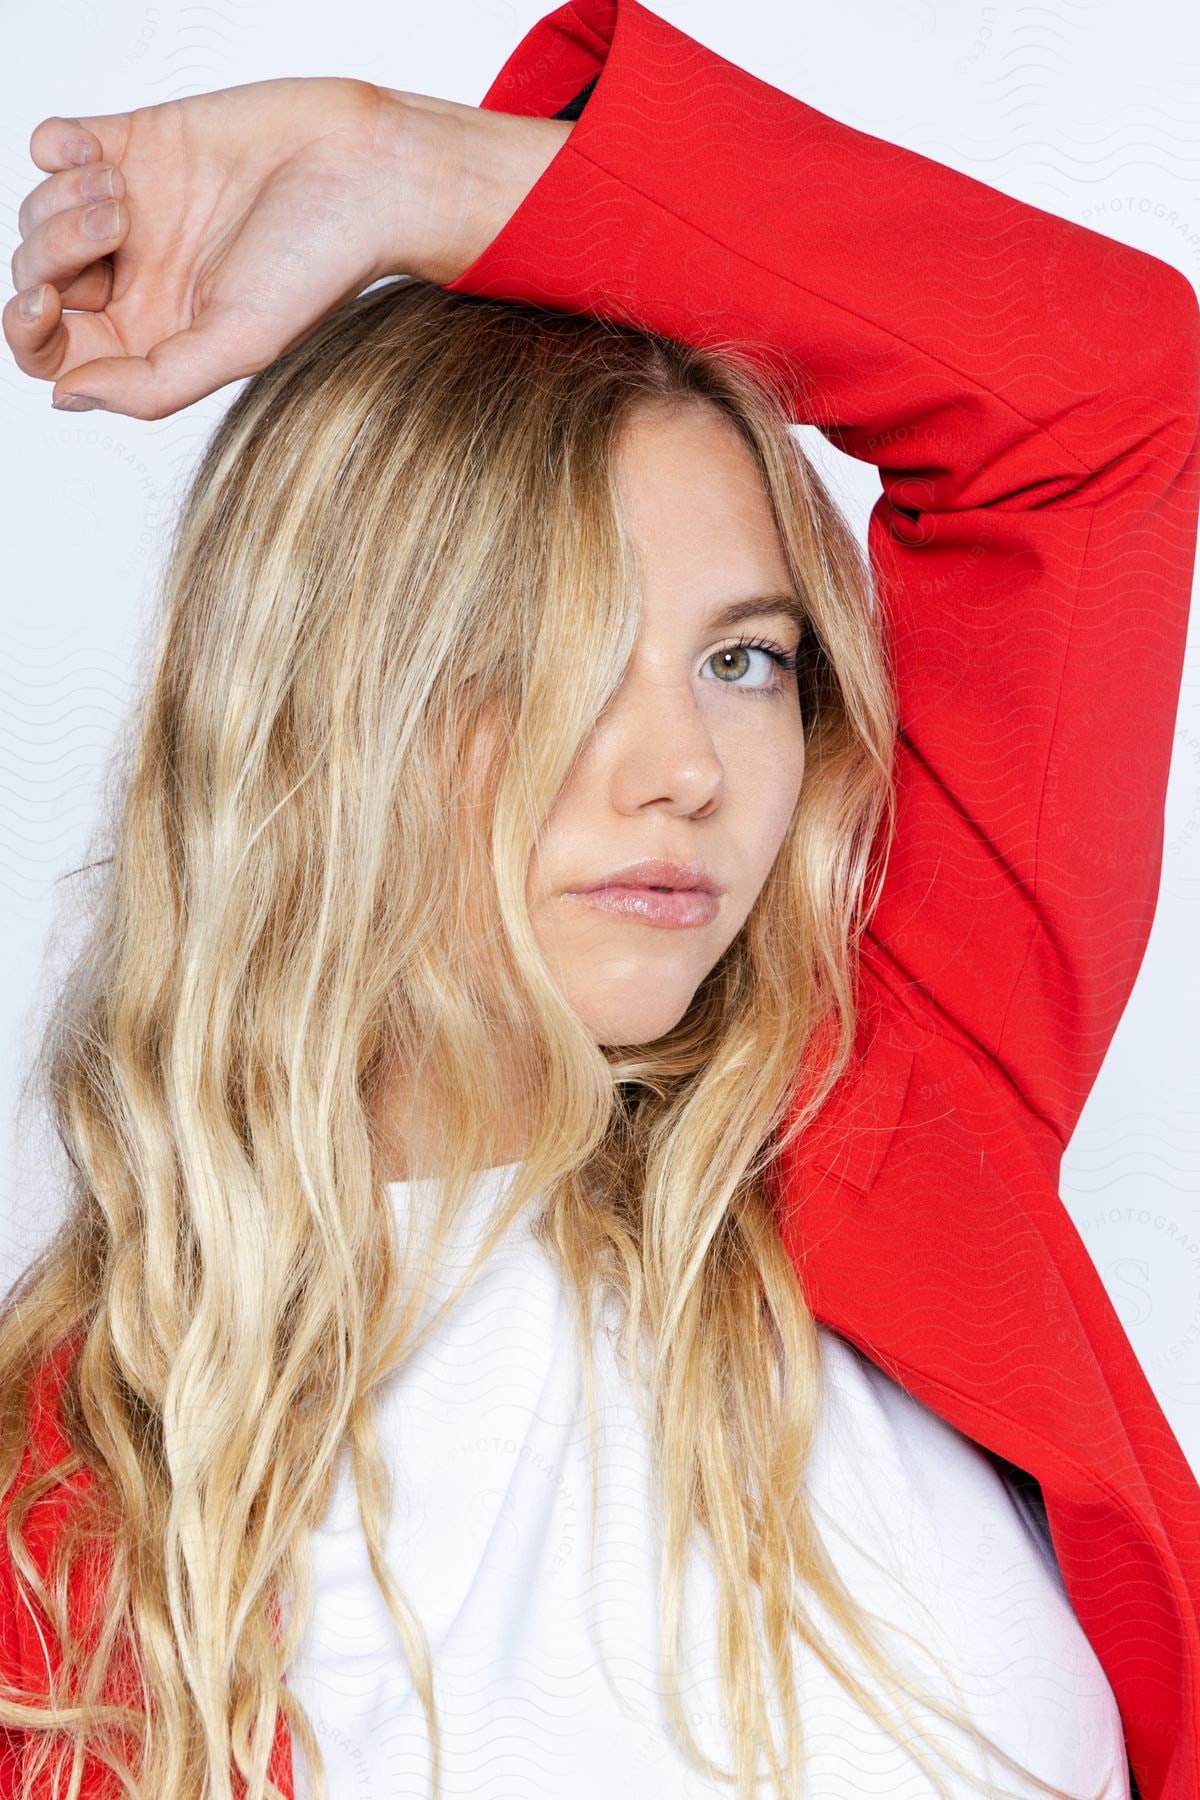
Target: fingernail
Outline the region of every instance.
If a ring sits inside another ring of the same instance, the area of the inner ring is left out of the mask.
[[[91,396],[80,394],[63,394],[50,402],[55,409],[77,412],[94,409],[106,409],[106,401]]]
[[[94,147],[88,139],[79,138],[68,141],[63,148],[63,156],[65,161],[72,164],[84,164],[93,159],[95,155]]]
[[[43,315],[46,287],[44,284],[24,291],[18,296],[18,313],[22,320],[28,323],[34,323]]]
[[[91,207],[84,215],[82,223],[84,232],[93,239],[106,239],[114,235],[117,230],[119,214],[116,202]]]
[[[83,199],[102,200],[113,195],[113,170],[110,165],[99,168],[88,168],[81,181],[80,190]]]

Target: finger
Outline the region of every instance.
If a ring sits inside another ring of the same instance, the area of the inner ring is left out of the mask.
[[[24,295],[26,309],[32,307],[34,294],[42,293],[43,313],[48,292],[55,294],[57,304],[63,314],[81,312],[102,313],[112,297],[113,271],[111,259],[105,258],[91,265],[79,276],[60,289],[54,284],[37,284],[19,291],[12,299],[13,316],[17,323],[17,336],[8,339],[19,367],[27,367],[22,359],[26,341],[19,327],[29,327],[33,334],[29,341],[40,352],[46,325],[44,317],[19,310]]]
[[[103,201],[111,196],[121,200],[126,194],[126,182],[122,171],[109,165],[88,165],[57,172],[49,176],[26,195],[18,211],[18,226],[22,237],[28,237],[36,227],[57,213]],[[43,279],[56,285],[63,310],[103,311],[111,299],[113,286],[113,268],[110,256],[101,256],[74,277],[54,267],[43,272]]]
[[[73,208],[114,198],[123,199],[127,193],[123,172],[109,163],[57,171],[32,188],[22,201],[17,214],[18,232],[23,237],[28,237],[34,229],[55,214]]]
[[[55,171],[75,165],[104,162],[117,163],[123,156],[129,129],[130,113],[78,117],[52,115],[39,122],[30,136],[29,155],[36,166],[45,171]]]
[[[0,316],[4,337],[19,368],[27,374],[52,378],[61,365],[64,335],[61,330],[62,310],[61,299],[52,285],[44,284],[18,292],[6,303]]]
[[[111,257],[104,257],[91,264],[76,277],[59,289],[59,295],[64,311],[102,312],[108,305],[112,297],[114,281],[113,263]]]
[[[50,283],[42,285],[43,306],[40,316],[22,316],[21,305],[23,298],[28,307],[38,289],[25,290],[11,297],[0,312],[0,326],[16,363],[24,373],[43,380],[66,380],[73,367],[111,354],[118,345],[115,331],[102,312],[65,311],[62,297]]]
[[[17,291],[49,281],[61,288],[99,258],[112,254],[127,235],[130,214],[126,203],[112,200],[71,208],[48,217],[19,244],[10,262],[12,285]]]
[[[76,365],[63,375],[51,399],[56,405],[68,395],[84,394],[99,401],[111,412],[150,421],[166,417],[236,379],[259,371],[278,355],[283,346],[263,347],[259,356],[251,348],[244,319],[234,311],[205,314],[190,327],[156,344],[145,357],[103,356]]]

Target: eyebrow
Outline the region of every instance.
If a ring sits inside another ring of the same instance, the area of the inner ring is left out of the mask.
[[[792,591],[780,590],[749,596],[734,602],[712,614],[708,623],[715,627],[733,626],[754,618],[774,615],[788,618],[803,631],[808,628],[808,613],[801,599]]]

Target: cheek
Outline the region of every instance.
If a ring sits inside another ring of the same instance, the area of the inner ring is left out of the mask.
[[[532,910],[537,896],[544,895],[548,881],[575,877],[585,865],[580,862],[579,851],[583,845],[589,858],[595,853],[595,821],[603,803],[600,781],[590,778],[585,759],[582,755],[562,786],[540,828],[531,854],[526,880],[526,903]]]
[[[805,761],[803,734],[799,727],[774,734],[766,733],[727,759],[724,798],[725,809],[734,809],[738,816],[735,830],[747,839],[747,849],[764,878],[780,847],[794,815],[803,784]]]

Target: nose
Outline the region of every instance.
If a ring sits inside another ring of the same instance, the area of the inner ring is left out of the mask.
[[[725,770],[690,680],[651,672],[637,677],[631,672],[607,715],[606,729],[615,803],[619,810],[634,812],[648,805],[662,806],[686,816],[711,809],[719,802]]]

